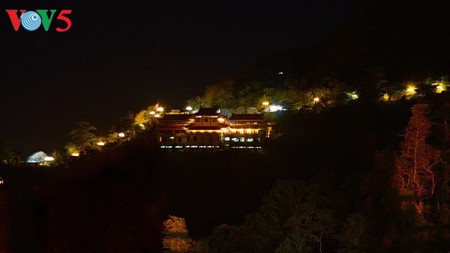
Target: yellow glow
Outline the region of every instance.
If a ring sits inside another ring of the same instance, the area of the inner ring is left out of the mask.
[[[145,129],[145,125],[141,123],[140,125],[139,123],[140,128],[144,130]]]
[[[350,98],[353,100],[355,100],[359,98],[359,96],[357,92],[355,91],[350,93],[349,94]]]
[[[320,98],[319,97],[315,97],[313,100],[315,101],[313,102],[319,102],[320,100]]]
[[[72,155],[70,156],[74,157],[78,157],[81,155],[79,153],[75,152],[70,154]]]
[[[119,135],[118,136],[121,138],[125,137],[125,133],[121,132],[117,134]]]
[[[155,114],[155,117],[158,118],[162,115],[159,114]]]
[[[407,95],[411,96],[416,94],[416,89],[418,88],[414,87],[416,86],[410,85],[406,88],[406,95]]]
[[[158,107],[156,110],[159,112],[163,112],[164,110],[164,108],[162,107]]]
[[[390,98],[388,94],[386,93],[385,93],[382,98],[384,101],[388,101]]]
[[[263,107],[264,106],[268,106],[270,103],[267,101],[263,101],[265,102],[262,102]]]
[[[104,146],[105,144],[105,142],[101,141],[100,141],[96,143],[98,146]]]
[[[435,92],[438,93],[442,93],[444,91],[444,87],[441,85],[437,85],[439,86],[436,86]]]
[[[188,111],[192,111],[193,109],[193,107],[191,106],[187,106],[186,109]]]
[[[226,120],[223,118],[218,118],[218,122],[221,123],[222,123]]]
[[[150,111],[150,113],[148,114],[154,115],[156,113],[154,111]]]
[[[49,162],[53,161],[56,159],[53,157],[49,156],[45,156],[44,159],[44,161]]]

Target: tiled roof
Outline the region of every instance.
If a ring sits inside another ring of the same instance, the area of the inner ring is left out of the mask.
[[[198,112],[194,115],[201,115],[210,116],[217,115],[220,113],[216,112],[219,110],[215,108],[200,108]]]

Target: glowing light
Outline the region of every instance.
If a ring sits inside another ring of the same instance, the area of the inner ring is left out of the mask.
[[[117,134],[119,135],[118,136],[121,138],[125,137],[125,133],[121,132]]]
[[[313,101],[316,103],[320,101],[320,98],[318,97],[314,97]]]
[[[79,157],[80,155],[80,154],[75,152],[70,154],[72,155],[70,156],[75,157]]]
[[[283,75],[284,73],[285,72],[282,71],[278,72],[279,75]]]
[[[102,141],[100,141],[96,143],[96,145],[101,146],[105,146],[106,143]]]
[[[162,114],[155,114],[155,118],[159,118],[161,115]]]
[[[191,106],[187,106],[185,109],[190,112],[191,111],[193,110],[193,107]]]
[[[50,156],[45,156],[44,159],[45,162],[51,162],[55,160],[55,158]]]
[[[150,115],[154,115],[156,113],[154,111],[150,111],[149,113]]]
[[[158,107],[156,110],[159,112],[163,112],[164,110],[164,108],[162,107]]]
[[[142,124],[139,124],[140,127],[143,131],[145,129],[145,125],[141,123]]]
[[[51,162],[55,160],[56,159],[50,156],[46,156],[48,155],[41,151],[35,153],[29,157],[28,156],[27,163],[32,163],[41,164],[47,162]]]
[[[354,92],[352,92],[348,94],[350,98],[350,99],[355,100],[359,98],[359,96],[355,90]]]
[[[382,98],[384,101],[388,101],[390,98],[388,94],[386,92],[382,97]]]
[[[226,120],[223,118],[218,118],[218,122],[221,123],[222,123]]]
[[[445,90],[443,86],[441,85],[437,85],[435,89],[436,94],[437,93],[441,93]]]
[[[283,107],[279,105],[270,105],[269,107],[269,111],[271,112],[275,112],[283,110]]]
[[[416,89],[418,88],[414,87],[416,86],[410,85],[406,88],[406,95],[411,96],[416,94]]]
[[[270,103],[267,101],[265,101],[261,103],[263,104],[261,105],[265,106],[269,106]]]

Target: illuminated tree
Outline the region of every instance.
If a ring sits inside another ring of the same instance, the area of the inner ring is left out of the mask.
[[[150,115],[148,110],[142,110],[138,113],[137,113],[134,119],[134,124],[140,126],[144,126],[144,125],[149,123],[151,119]]]
[[[86,153],[86,151],[90,150],[94,150],[99,148],[96,144],[96,143],[98,139],[94,132],[98,129],[97,128],[89,123],[84,121],[82,122],[78,122],[76,123],[77,127],[69,133],[69,135],[71,139],[74,146],[82,153]]]
[[[437,149],[430,145],[426,142],[431,129],[431,123],[428,117],[429,110],[429,106],[425,104],[418,104],[412,107],[412,115],[405,132],[404,140],[402,144],[400,153],[397,157],[395,167],[394,182],[395,186],[401,189],[410,191],[413,193],[415,200],[413,203],[418,213],[422,213],[423,209],[423,203],[424,199],[430,198],[434,193],[436,185],[436,174],[434,170],[435,166],[441,162],[440,155]]]
[[[206,105],[204,98],[200,97],[201,96],[197,96],[195,97],[190,99],[186,101],[186,106],[187,106],[191,107],[194,112],[199,110],[201,107],[205,107]]]
[[[202,100],[204,101],[206,107],[210,107],[227,108],[231,106],[232,101],[234,98],[233,91],[233,87],[234,83],[232,79],[229,79],[206,87],[205,93]]]
[[[261,97],[263,97],[263,90],[262,85],[259,81],[254,81],[249,83],[239,90],[238,89],[237,96],[238,100],[238,105],[242,107],[252,107],[257,105]]]
[[[186,227],[186,222],[184,218],[173,216],[169,216],[168,220],[164,221],[163,226],[164,224],[164,232],[165,236],[163,240],[163,247],[173,252],[187,252],[191,250],[193,246],[193,241],[188,235],[188,231]]]
[[[164,108],[159,105],[159,102],[158,104],[150,106],[136,114],[134,118],[134,126],[138,126],[141,130],[145,130],[148,127],[156,123],[158,118],[163,117],[164,112]]]

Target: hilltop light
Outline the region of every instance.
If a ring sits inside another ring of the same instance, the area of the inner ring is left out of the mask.
[[[164,108],[162,107],[158,107],[156,110],[159,112],[163,112],[164,110]]]
[[[122,138],[125,137],[125,133],[121,132],[119,134],[118,132],[118,137]]]
[[[383,94],[382,98],[384,101],[388,101],[390,98],[388,94],[386,93],[384,94]]]
[[[191,111],[193,110],[193,107],[191,106],[187,106],[185,109],[190,112]]]
[[[73,157],[78,157],[81,155],[79,153],[76,152],[69,154]]]
[[[320,101],[320,98],[318,97],[314,97],[313,101],[316,103]]]
[[[50,156],[45,156],[44,159],[45,162],[51,162],[55,160],[55,158]]]
[[[406,91],[406,95],[407,95],[411,96],[416,94],[416,89],[418,88],[414,87],[416,86],[410,85],[408,87],[407,85]]]
[[[48,162],[52,162],[56,159],[50,156],[41,151],[35,153],[29,157],[28,156],[27,163],[29,163],[42,164]]]
[[[435,92],[438,93],[442,93],[444,91],[444,87],[441,85],[437,85],[435,89]]]
[[[150,111],[149,114],[154,115],[156,113],[154,111]]]
[[[155,118],[158,118],[162,115],[159,114],[155,114]]]
[[[265,101],[261,103],[263,104],[261,105],[265,106],[269,106],[270,103],[267,101]]]
[[[359,96],[356,91],[354,92],[353,92],[349,94],[351,99],[353,100],[357,100],[359,97]]]
[[[105,146],[105,142],[101,141],[100,141],[96,143],[96,145],[101,146]]]
[[[283,107],[279,105],[270,105],[269,107],[269,111],[272,112],[282,111],[283,109]]]

